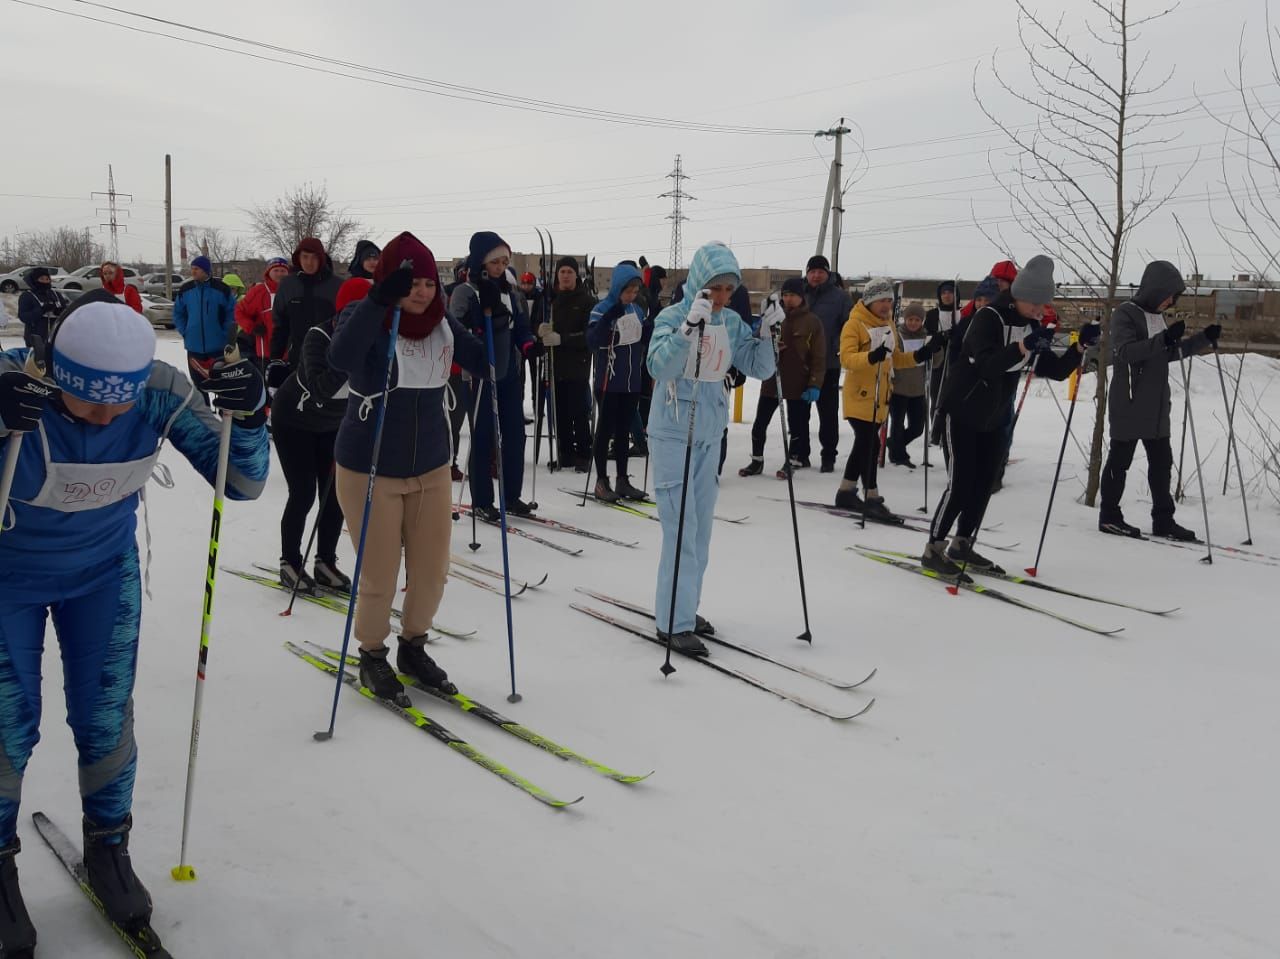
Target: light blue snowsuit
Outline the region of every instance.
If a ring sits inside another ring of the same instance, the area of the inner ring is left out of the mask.
[[[657,575],[655,610],[657,627],[665,633],[671,620],[671,603],[685,451],[688,443],[691,400],[697,398],[689,482],[673,630],[677,632],[693,630],[707,561],[718,486],[719,445],[728,420],[728,391],[721,375],[713,381],[696,381],[691,377],[690,354],[699,337],[687,337],[680,331],[697,294],[714,278],[728,274],[740,280],[740,267],[731,251],[724,244],[710,243],[697,250],[690,265],[684,299],[658,313],[647,357],[648,369],[655,380],[648,429],[656,499],[663,528],[662,550]],[[728,348],[721,373],[727,373],[729,364],[751,377],[764,378],[774,375],[775,359],[770,341],[757,339],[733,310],[727,307],[714,313],[708,326],[726,328]],[[704,363],[718,364],[717,358],[704,349]]]

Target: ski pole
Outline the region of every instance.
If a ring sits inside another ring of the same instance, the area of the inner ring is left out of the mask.
[[[1213,559],[1206,499],[1204,487],[1202,464],[1198,450],[1198,442],[1194,422],[1193,412],[1189,400],[1190,391],[1189,372],[1189,364],[1179,363],[1183,374],[1184,386],[1188,399],[1186,410],[1192,441],[1193,456],[1195,460],[1197,479],[1200,491],[1205,529],[1206,556],[1201,559],[1202,563],[1212,564]]]
[[[1075,410],[1080,381],[1083,375],[1087,355],[1082,351],[1081,360],[1071,388],[1065,426],[1041,533],[1034,564],[1024,570],[1029,576],[1036,577],[1047,532],[1051,512],[1063,464],[1071,422]],[[1015,423],[1017,415],[1015,412]]]
[[[779,400],[779,410],[782,430],[784,459],[786,471],[799,583],[805,631],[796,638],[812,644],[812,637],[807,606],[807,599],[798,524],[793,475],[790,453],[790,440],[786,417],[786,401],[783,397],[783,387],[779,362],[779,350],[776,333],[771,337],[775,359],[775,386]]]
[[[689,422],[683,471],[674,560],[665,659],[660,670],[666,677],[677,670],[671,662],[672,641],[675,613],[688,493],[688,487],[695,431],[695,423],[704,339],[705,320],[698,326],[693,383],[690,397]],[[700,291],[697,297],[710,298],[705,291]]]
[[[535,437],[533,467],[533,474],[530,505],[535,510],[539,505],[536,498],[536,491],[538,467],[540,455],[541,431],[543,414],[542,399],[545,383],[542,372],[545,364],[545,356],[538,356],[535,361],[534,391],[535,403]],[[549,453],[549,458],[553,457],[554,453]]]
[[[305,567],[316,539],[320,522],[328,503],[329,498],[333,492],[335,471],[332,467],[321,495],[316,518],[313,524],[302,559],[302,567]],[[301,575],[295,578],[290,591],[288,607],[277,615],[284,617],[291,616],[301,582]]]
[[[1177,502],[1182,502],[1185,498],[1183,483],[1183,470],[1187,432],[1188,414],[1190,402],[1190,396],[1189,391],[1184,390],[1184,405],[1181,435],[1179,458],[1177,470],[1177,479],[1174,497]],[[1191,364],[1194,359],[1194,355],[1186,360],[1188,370],[1184,370],[1184,380]]]
[[[932,398],[931,381],[933,366],[933,356],[931,355],[928,361],[929,365],[929,379],[926,379],[925,388],[925,430],[923,435],[924,505],[916,510],[927,515],[929,498],[928,493],[928,484],[930,467],[930,450],[932,443]]]
[[[592,453],[591,460],[588,466],[582,499],[578,505],[584,508],[588,497],[591,484],[591,472],[595,463],[595,444],[599,441],[598,432],[600,427],[601,411],[607,397],[607,389],[613,364],[613,347],[611,341],[608,350],[608,359],[602,377],[602,388],[599,402],[595,402],[595,394],[593,390],[591,394],[593,406],[594,420],[592,432]]]
[[[391,379],[395,363],[395,353],[401,317],[401,308],[397,305],[393,311],[387,350],[383,392],[375,426],[367,485],[352,580],[352,585],[339,661],[345,664],[352,634],[368,530],[371,514],[387,409],[390,397]],[[318,741],[327,741],[333,739],[340,693],[344,684],[345,670],[339,670],[335,679],[335,686],[328,729],[313,733],[313,738]],[[401,266],[411,265],[406,261]]]
[[[509,561],[505,483],[499,403],[497,393],[496,357],[491,313],[486,310],[484,314],[484,330],[489,369],[489,384],[491,391],[491,409],[493,420],[495,442],[494,446],[498,472],[498,497],[500,516],[500,535],[502,548],[504,588],[511,688],[508,702],[517,703],[523,698],[516,690],[516,681],[514,661],[514,639]],[[472,509],[474,518],[475,507],[473,502]]]
[[[1238,482],[1245,521],[1247,538],[1242,545],[1253,545],[1246,493],[1240,460],[1233,427],[1233,411],[1228,399],[1219,351],[1216,343],[1213,343],[1213,350],[1225,409],[1228,415],[1228,462],[1234,454]]]
[[[211,634],[213,601],[215,588],[225,490],[228,470],[233,417],[228,413],[222,412],[214,487],[214,494],[203,598],[201,625],[185,791],[179,862],[170,872],[175,881],[193,881],[197,878],[194,869],[188,862],[187,853],[202,712],[203,695]],[[224,357],[227,363],[239,362],[240,354],[233,342],[224,349]]]
[[[878,417],[878,412],[880,400],[880,386],[881,382],[880,369],[880,365],[878,361],[874,366],[876,381],[873,405],[873,411],[872,424],[874,426]],[[863,507],[861,512],[860,525],[861,530],[865,530],[867,501],[868,490],[866,488],[865,475],[863,479],[864,490]],[[875,462],[875,453],[872,457],[872,462]],[[875,435],[879,437],[878,431]]]

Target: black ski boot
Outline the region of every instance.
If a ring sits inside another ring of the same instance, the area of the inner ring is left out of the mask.
[[[748,465],[742,468],[738,471],[740,477],[748,477],[758,475],[763,472],[763,458],[753,456]]]
[[[1139,528],[1125,522],[1122,516],[1117,516],[1107,519],[1100,518],[1098,526],[1099,531],[1108,534],[1140,539],[1144,538]]]
[[[128,848],[132,817],[128,816],[121,825],[111,828],[100,828],[85,820],[83,824],[84,840],[84,862],[88,881],[108,918],[127,931],[133,932],[149,925],[152,912],[152,901],[149,893],[134,872]]]
[[[624,499],[636,501],[646,501],[648,497],[646,491],[640,489],[631,484],[629,476],[623,475],[618,478],[615,490],[618,496]]]
[[[297,583],[296,589],[299,594],[308,595],[315,595],[317,591],[315,581],[305,570],[282,559],[280,565],[280,581],[282,586],[292,591]]]
[[[453,695],[458,692],[457,687],[448,680],[447,674],[425,651],[426,634],[411,638],[399,636],[396,664],[399,671],[412,677],[425,685],[438,690],[447,695]]]
[[[20,890],[15,860],[17,853],[21,851],[21,842],[15,837],[11,843],[0,849],[0,947],[5,958],[34,956],[37,934],[31,921]]]
[[[672,651],[695,657],[710,655],[707,648],[693,631],[681,631],[669,636]],[[668,642],[669,633],[658,629],[657,636],[664,643]]]
[[[1191,530],[1181,526],[1171,518],[1153,522],[1152,535],[1165,538],[1178,542],[1201,542],[1196,534]]]
[[[313,570],[315,583],[322,588],[333,591],[350,594],[351,590],[351,579],[337,567],[336,560],[324,560],[316,559]]]
[[[501,518],[501,514],[499,510],[496,506],[488,506],[484,507],[475,507],[476,516],[482,521],[494,524],[500,523]]]
[[[370,651],[361,648],[359,652],[359,677],[361,684],[378,698],[390,701],[403,708],[408,708],[413,704],[388,660],[389,651],[385,645],[379,649]]]
[[[597,481],[594,488],[594,495],[597,500],[607,503],[618,503],[621,497],[613,490],[611,485],[607,476],[600,476]]]
[[[834,473],[835,465],[834,459],[827,459],[825,458],[821,460],[819,472],[824,474],[827,473]]]
[[[950,560],[947,555],[945,540],[928,543],[920,559],[921,566],[946,578],[955,580],[958,576],[961,582],[971,583],[972,579],[966,574],[962,574],[961,568]]]
[[[974,550],[972,537],[955,536],[946,554],[947,558],[958,566],[971,567],[981,572],[988,572],[1002,575],[1005,571],[993,561]]]
[[[865,506],[864,501],[858,495],[856,488],[851,488],[846,490],[838,490],[835,497],[834,505],[839,508],[856,511],[862,511]]]
[[[534,507],[517,497],[507,505],[507,511],[511,514],[520,517],[530,517],[534,515]]]
[[[880,522],[900,525],[904,522],[902,518],[892,513],[885,505],[883,497],[868,497],[865,502],[865,510],[867,518]]]
[[[789,462],[790,467],[794,470],[811,468],[811,463],[809,457],[800,457],[792,456]]]
[[[700,615],[695,614],[695,625],[694,632],[700,636],[712,637],[716,635],[716,631],[713,625],[707,620]]]

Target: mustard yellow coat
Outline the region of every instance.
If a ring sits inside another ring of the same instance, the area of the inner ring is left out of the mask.
[[[868,422],[884,423],[888,416],[889,399],[892,394],[892,369],[910,368],[917,365],[913,355],[900,351],[901,344],[895,330],[891,341],[892,353],[874,369],[868,359],[871,348],[871,329],[892,328],[892,320],[881,320],[860,301],[854,306],[842,330],[840,341],[840,362],[845,371],[843,387],[843,416]],[[879,396],[878,409],[876,402],[876,387],[877,371],[879,375]]]

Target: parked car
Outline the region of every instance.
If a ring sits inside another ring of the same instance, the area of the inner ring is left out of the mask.
[[[26,289],[25,273],[35,267],[31,265],[26,265],[7,273],[0,274],[0,293],[19,293]],[[59,277],[66,275],[66,271],[60,267],[46,267],[50,272],[52,281],[56,283]]]
[[[143,314],[155,328],[174,329],[173,315],[174,305],[172,301],[163,297],[142,293],[140,297],[143,305]]]
[[[163,297],[167,294],[165,284],[166,274],[161,272],[142,275],[140,289],[142,293]],[[172,290],[175,294],[184,282],[186,278],[175,272],[172,276]]]
[[[101,288],[100,265],[82,267],[68,274],[53,278],[53,285],[62,290],[85,292],[89,290]],[[121,267],[124,277],[125,284],[140,289],[141,285],[141,278],[136,271],[128,267]]]

